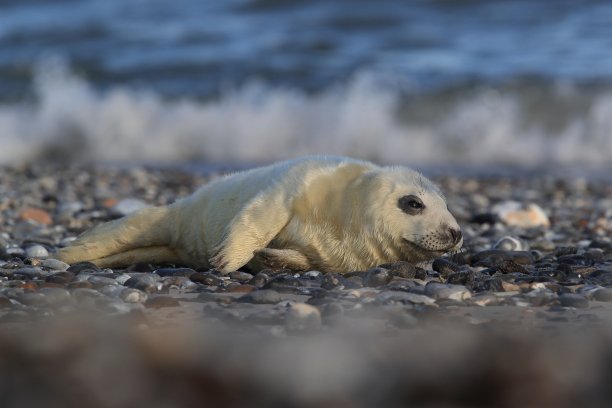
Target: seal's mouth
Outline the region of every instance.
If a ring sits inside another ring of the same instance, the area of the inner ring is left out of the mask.
[[[429,254],[438,255],[442,255],[455,249],[456,245],[454,244],[448,248],[436,249],[427,248],[405,238],[402,238],[402,241],[410,247],[410,248],[419,252],[423,252]]]

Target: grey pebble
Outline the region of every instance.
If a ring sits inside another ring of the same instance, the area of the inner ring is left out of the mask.
[[[109,277],[103,276],[92,275],[87,278],[87,282],[88,281],[96,287],[100,287],[108,285],[119,285],[119,283],[114,279]],[[80,275],[78,275],[75,279],[75,280],[79,281]]]
[[[71,295],[69,291],[65,289],[57,287],[43,287],[38,292],[44,295],[48,304],[52,306],[59,306],[72,304],[73,300]]]
[[[129,198],[121,200],[111,208],[112,214],[120,216],[124,216],[135,212],[142,209],[149,207],[149,205],[143,201],[138,199],[132,198]]]
[[[330,290],[338,287],[343,288],[345,283],[345,278],[340,275],[336,273],[330,273],[332,272],[324,274],[321,286],[323,289]]]
[[[377,287],[385,285],[390,282],[393,276],[387,269],[379,267],[373,268],[367,271],[363,277],[363,285],[369,287]]]
[[[289,306],[285,316],[285,326],[288,331],[309,331],[318,329],[321,325],[321,314],[317,308],[308,304],[302,303],[294,303]]]
[[[174,276],[188,277],[197,272],[193,269],[189,268],[161,268],[156,270],[152,272],[161,277]]]
[[[469,289],[462,285],[444,284],[439,283],[435,282],[429,282],[425,287],[425,295],[437,299],[449,299],[453,300],[462,301],[471,298],[471,293]]]
[[[253,275],[249,273],[240,271],[234,271],[229,274],[230,279],[243,283],[249,282],[252,278],[253,280]]]
[[[497,241],[493,246],[494,249],[509,251],[527,251],[530,249],[528,244],[524,241],[517,237],[513,236],[504,236]]]
[[[50,272],[49,272],[37,267],[22,267],[24,268],[20,268],[13,271],[13,275],[20,275],[28,277],[30,279],[40,278],[44,278],[50,274]]]
[[[52,258],[48,258],[44,260],[43,260],[41,264],[41,266],[42,266],[49,269],[57,271],[65,271],[69,268],[68,264],[56,259]]]
[[[27,306],[46,306],[48,302],[44,294],[37,292],[30,293],[23,293],[17,296],[16,300],[20,303]]]
[[[124,288],[122,292],[121,292],[119,296],[124,302],[131,303],[144,303],[148,297],[146,293],[140,290],[131,288]]]
[[[569,307],[582,308],[586,308],[589,306],[589,302],[587,298],[581,295],[576,294],[566,293],[559,296],[559,300],[562,306]]]
[[[306,273],[302,274],[302,277],[306,279],[315,280],[320,278],[323,276],[322,272],[315,270],[311,270],[313,271],[304,272]]]
[[[612,289],[606,288],[602,288],[595,291],[594,291],[593,295],[593,299],[597,301],[609,302],[612,301]]]
[[[25,255],[29,258],[33,258],[44,259],[48,257],[49,256],[49,252],[48,251],[44,246],[40,245],[30,245],[32,246],[28,246],[25,250]]]
[[[247,294],[239,298],[238,301],[247,303],[264,304],[274,304],[279,303],[282,299],[280,294],[276,291],[269,289],[260,289]]]
[[[423,304],[427,305],[435,303],[435,300],[428,296],[413,293],[397,291],[385,291],[378,294],[375,299],[376,303],[381,304],[396,303],[394,302],[400,303]]]

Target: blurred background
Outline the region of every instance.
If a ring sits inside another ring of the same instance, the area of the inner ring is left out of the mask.
[[[607,1],[490,0],[406,1],[229,0],[221,1],[181,0],[3,0],[0,5],[0,164],[11,164],[34,160],[89,162],[168,163],[206,163],[255,164],[312,153],[344,154],[377,161],[419,165],[444,165],[546,167],[560,165],[594,169],[611,168],[612,136],[612,3]]]

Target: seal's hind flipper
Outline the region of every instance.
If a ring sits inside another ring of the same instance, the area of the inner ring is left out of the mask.
[[[59,250],[56,255],[58,259],[70,264],[83,261],[90,261],[96,263],[96,260],[107,259],[115,259],[111,256],[122,254],[134,249],[153,247],[162,247],[170,244],[169,221],[168,217],[169,213],[168,207],[154,207],[143,209],[127,216],[98,226],[80,236],[67,247]],[[112,266],[116,264],[106,262],[105,266]]]
[[[164,263],[179,264],[181,263],[181,259],[177,253],[172,248],[165,246],[155,246],[151,247],[147,247],[134,249],[99,259],[95,259],[90,261],[99,267],[103,268],[115,266],[126,266],[138,263],[148,263],[157,264]]]
[[[300,252],[290,249],[279,249],[266,248],[255,251],[253,259],[249,262],[248,266],[255,270],[259,270],[267,268],[276,270],[281,269],[290,269],[300,271],[304,271],[309,269],[312,267],[307,257]]]

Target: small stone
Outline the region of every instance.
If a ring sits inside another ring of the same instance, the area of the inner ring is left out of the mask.
[[[61,271],[60,272],[54,273],[51,275],[47,276],[46,281],[50,283],[67,284],[73,280],[74,276],[71,272]]]
[[[499,292],[504,291],[502,279],[495,277],[497,278],[492,278],[485,280],[482,284],[483,288],[488,291],[495,292]]]
[[[267,284],[271,279],[269,275],[264,272],[258,272],[248,283],[258,288],[261,288]]]
[[[609,302],[612,301],[612,289],[606,288],[602,288],[593,292],[593,299],[597,301]]]
[[[179,307],[180,305],[178,300],[168,296],[157,296],[153,297],[150,297],[145,301],[144,306],[147,308],[151,308],[156,309],[170,307]]]
[[[40,245],[30,245],[32,246],[28,246],[25,250],[25,255],[29,258],[33,258],[44,259],[48,257],[49,256],[49,252],[48,251],[44,246]]]
[[[279,303],[282,299],[278,292],[270,289],[260,289],[247,294],[243,296],[238,299],[239,302],[259,304],[274,304]]]
[[[391,273],[385,268],[376,267],[371,269],[367,271],[363,277],[363,282],[364,286],[371,287],[377,287],[385,285],[390,282],[393,277]]]
[[[562,306],[569,307],[582,308],[586,308],[589,306],[589,302],[587,298],[581,295],[576,294],[566,293],[559,296],[559,300]]]
[[[414,279],[416,274],[416,269],[414,265],[403,261],[398,262],[380,265],[380,267],[388,270],[393,276],[403,278],[410,279]]]
[[[100,287],[108,285],[119,285],[119,283],[114,279],[109,277],[103,276],[92,275],[87,278],[87,281],[91,283],[95,287]]]
[[[141,274],[134,276],[134,273],[131,278],[124,282],[124,286],[140,290],[145,292],[149,294],[157,292],[161,287],[161,283],[158,281],[159,279],[158,275],[152,274]]]
[[[513,236],[504,236],[497,241],[492,248],[507,251],[529,251],[529,245],[524,241],[517,237]]]
[[[303,303],[293,303],[289,307],[285,316],[285,326],[288,331],[310,331],[318,329],[321,325],[321,314],[316,307]]]
[[[249,293],[254,291],[258,289],[258,288],[252,285],[248,284],[233,284],[225,288],[225,291],[229,293]]]
[[[461,301],[471,298],[471,292],[465,286],[459,285],[443,284],[435,282],[429,282],[425,287],[425,295],[437,299],[449,299],[454,300]]]
[[[209,286],[218,286],[224,281],[218,277],[211,272],[196,272],[189,277],[192,281],[196,283],[200,283]]]
[[[507,225],[522,228],[546,227],[547,229],[550,225],[550,222],[544,210],[536,204],[532,203],[525,205],[516,201],[507,201],[496,204],[493,208],[492,211],[497,214],[502,222]]]
[[[60,306],[74,303],[69,291],[65,289],[57,287],[44,287],[39,290],[39,293],[43,294],[46,298],[47,304],[51,306]]]
[[[432,265],[432,269],[437,272],[439,272],[441,276],[446,277],[451,274],[459,271],[459,266],[452,262],[446,259],[442,258],[438,258],[433,261]]]
[[[449,275],[446,283],[459,285],[463,285],[467,287],[473,287],[475,279],[475,274],[473,270],[469,270],[465,272],[456,272]]]
[[[325,274],[322,281],[321,286],[323,289],[330,290],[339,287],[341,288],[344,287],[345,278],[338,274],[330,272]]]
[[[0,296],[0,309],[4,309],[12,306],[13,304],[9,298],[5,296],[1,295]]]
[[[56,259],[50,258],[46,258],[41,264],[41,266],[52,270],[62,271],[66,271],[69,267],[69,265],[63,262]]]
[[[144,303],[148,297],[146,293],[137,289],[125,288],[121,293],[119,297],[125,302],[130,303]]]
[[[27,292],[17,296],[16,300],[20,303],[27,306],[47,306],[47,300],[44,294],[36,292]]]
[[[520,287],[517,285],[513,283],[504,281],[502,280],[501,284],[503,291],[508,292],[520,291]]]
[[[141,200],[133,198],[126,198],[128,199],[123,199],[118,202],[110,208],[112,214],[119,216],[124,216],[151,206]]]
[[[323,275],[322,272],[314,270],[306,272],[300,276],[303,277],[301,278],[312,280],[316,280],[320,278],[322,278]]]
[[[408,292],[392,291],[385,291],[378,294],[375,299],[376,303],[380,304],[397,303],[402,303],[419,304],[430,305],[435,303],[435,300],[430,297],[423,295]]]
[[[49,272],[37,267],[22,267],[24,268],[20,268],[13,271],[13,275],[20,275],[28,277],[29,279],[44,278],[50,274]]]
[[[189,277],[197,272],[190,268],[161,268],[154,271],[154,273],[161,277],[174,276]]]
[[[99,268],[94,264],[90,262],[81,262],[73,264],[66,270],[75,274],[76,275],[83,273],[96,273],[101,272],[100,268]]]
[[[19,215],[19,218],[25,221],[32,221],[39,224],[44,225],[48,225],[52,224],[52,220],[48,212],[44,210],[36,208],[29,207],[22,210]]]
[[[470,299],[470,303],[479,306],[492,306],[500,304],[502,301],[502,299],[492,294],[480,294],[475,296]]]
[[[240,271],[234,271],[229,274],[230,279],[243,283],[249,282],[252,278],[253,280],[253,276],[252,274]]]

